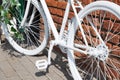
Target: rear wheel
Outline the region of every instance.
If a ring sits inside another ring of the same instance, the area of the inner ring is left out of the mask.
[[[88,53],[86,56],[86,54],[71,50],[69,50],[70,53],[68,54],[69,62],[72,72],[73,76],[75,73],[77,77],[77,74],[82,77],[83,80],[120,80],[120,15],[119,6],[113,3],[105,1],[98,1],[92,3],[87,6],[78,14],[81,21],[82,28],[83,28],[86,40],[88,44],[89,48],[82,48],[78,47],[78,45],[86,45],[84,40],[80,29],[76,23],[77,22],[75,18],[73,22],[74,29],[71,29],[71,32],[74,33],[74,39],[70,39],[68,44],[70,43],[74,43],[74,45],[71,45],[77,48],[87,52]],[[72,63],[75,62],[75,65]],[[77,72],[73,72],[76,71],[77,69]],[[77,47],[76,45],[77,44]]]
[[[11,9],[11,17],[12,17],[10,21],[11,23],[11,25],[7,24],[6,26],[4,23],[4,30],[6,37],[9,42],[13,47],[14,48],[19,52],[27,55],[35,55],[37,54],[45,48],[47,44],[48,39],[49,29],[47,23],[46,17],[42,8],[39,3],[37,5],[36,3],[31,1],[30,4],[28,4],[29,0],[19,0],[20,4],[21,2],[21,7],[20,5],[19,9],[13,8],[15,9]],[[28,9],[27,6],[27,5],[29,5]],[[28,10],[28,14],[26,14],[27,12]]]

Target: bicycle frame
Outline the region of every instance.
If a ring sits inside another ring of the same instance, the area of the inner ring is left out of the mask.
[[[56,28],[54,24],[54,22],[50,14],[49,10],[45,1],[46,0],[40,0],[41,5],[46,16],[49,27],[52,31],[53,33],[53,37],[54,35],[55,40],[51,40],[50,46],[48,54],[48,61],[44,60],[41,60],[36,62],[36,67],[37,65],[39,70],[40,69],[46,68],[48,67],[46,66],[51,64],[51,53],[54,45],[58,45],[63,47],[63,49],[69,49],[65,52],[67,52],[68,60],[68,61],[72,63],[69,63],[70,67],[71,71],[72,70],[71,72],[75,80],[82,80],[82,79],[79,75],[78,71],[76,70],[74,57],[73,50],[84,54],[93,54],[86,51],[90,49],[95,49],[92,47],[88,46],[88,43],[86,38],[85,35],[84,31],[82,27],[81,22],[80,20],[83,20],[79,18],[78,14],[76,10],[76,7],[81,8],[79,9],[83,9],[83,7],[81,3],[77,0],[76,1],[78,4],[78,6],[77,6],[74,4],[74,0],[68,0],[67,6],[66,7],[65,12],[62,23],[60,33],[58,33]],[[66,26],[65,26],[68,20],[68,16],[70,11],[71,6],[72,7],[75,17],[75,22],[76,20],[78,25],[77,27],[76,25],[73,29],[72,21],[70,22],[68,22],[68,30],[67,30],[69,34],[70,25],[71,26],[73,30],[77,29],[77,28],[79,25],[80,32],[81,30],[82,35],[85,45],[79,44],[74,44],[73,42],[74,36],[74,32],[70,34],[72,34],[72,38],[69,36],[71,35],[65,36],[65,39],[63,38],[65,29]],[[102,43],[106,48],[107,50],[107,48],[104,43],[102,39],[98,33],[97,31],[91,23],[92,26],[99,38],[102,42]],[[44,67],[40,67],[38,66],[43,66],[42,63],[43,65],[44,63]],[[89,18],[87,19],[90,20]],[[66,39],[67,36],[67,41]],[[73,70],[74,67],[74,72]],[[90,22],[92,21],[88,21]],[[71,42],[72,40],[72,44]]]
[[[27,9],[28,11],[30,4],[31,1],[35,4],[36,4],[36,6],[39,8],[39,6],[38,7],[37,5],[39,5],[39,2],[40,1],[42,7],[43,7],[44,12],[46,16],[49,27],[52,31],[53,33],[54,38],[55,36],[54,44],[63,46],[64,47],[72,49],[83,53],[87,53],[85,51],[72,47],[68,45],[66,45],[65,41],[62,40],[62,35],[63,37],[64,31],[66,26],[65,26],[67,22],[69,13],[70,12],[70,8],[71,6],[75,15],[75,17],[79,25],[80,29],[82,33],[83,38],[85,42],[85,45],[87,45],[83,47],[83,45],[79,45],[80,48],[83,48],[87,49],[88,47],[88,43],[85,37],[85,35],[80,22],[78,16],[76,9],[75,10],[74,0],[68,0],[67,5],[65,11],[65,12],[62,23],[60,33],[58,33],[56,28],[54,24],[54,22],[52,18],[46,3],[45,0],[40,0],[38,1],[36,0],[28,0],[27,7],[26,6],[26,11],[24,12],[26,12],[24,17],[21,23],[21,26],[23,26],[26,18],[28,14],[28,13]],[[83,8],[82,4],[78,2],[80,10],[81,9],[83,9]]]
[[[53,21],[52,17],[51,16],[46,3],[45,0],[40,0],[42,7],[44,7],[44,11],[46,15],[47,19],[49,23],[47,24],[49,24],[49,28],[52,30],[53,34],[53,35],[55,38],[55,44],[63,46],[77,51],[84,53],[86,53],[86,52],[73,47],[63,44],[64,43],[59,41],[62,41],[62,36],[64,33],[65,26],[67,22],[69,13],[70,11],[70,7],[72,6],[74,13],[79,25],[82,32],[83,37],[86,45],[86,47],[84,45],[84,49],[85,48],[87,48],[88,44],[86,38],[85,39],[85,34],[84,33],[80,22],[76,11],[75,9],[74,2],[73,0],[68,0],[67,6],[66,7],[65,12],[62,23],[60,33],[58,33]],[[81,3],[79,3],[79,8],[83,9],[83,5],[82,7]],[[82,48],[83,48],[83,46],[78,46]]]
[[[64,40],[62,40],[63,33],[64,35],[65,26],[67,22],[69,13],[70,11],[70,9],[71,5],[75,14],[76,18],[77,19],[80,26],[81,31],[83,31],[81,24],[79,21],[79,19],[77,13],[73,4],[73,0],[68,0],[67,6],[66,7],[64,16],[61,28],[60,33],[58,33],[53,21],[52,17],[51,16],[47,6],[45,0],[40,0],[41,4],[44,9],[45,14],[49,23],[47,24],[49,24],[49,28],[52,30],[53,34],[53,35],[55,38],[55,40],[51,41],[49,50],[48,54],[48,65],[52,64],[51,63],[51,52],[53,48],[54,45],[59,45],[63,47],[75,50],[86,54],[86,51],[81,50],[74,47],[66,43],[68,43],[69,42],[65,42]],[[82,79],[79,75],[77,71],[78,70],[73,71],[77,74],[74,74],[72,71],[72,74],[75,80],[76,79],[77,80],[79,77],[79,80],[83,80]],[[88,46],[87,40],[86,40],[85,36],[84,32],[82,32],[83,34],[81,35],[84,35],[83,37],[87,46]],[[41,60],[40,62],[44,62],[46,68],[46,64],[47,62],[45,60]],[[36,63],[36,67],[38,64],[38,66],[42,64],[39,64],[39,62],[38,60]],[[83,7],[80,3],[80,8],[83,9]],[[75,62],[72,64],[69,65],[73,66]],[[84,48],[86,48],[87,50],[87,48],[85,45]],[[84,47],[82,46],[78,46],[81,47],[83,48]],[[70,54],[72,55],[74,54],[71,54],[71,51]],[[69,58],[68,60],[70,60]],[[72,68],[71,66],[70,68]],[[41,67],[40,69],[42,69]]]
[[[92,3],[88,5],[83,9],[83,7],[79,0],[68,0],[65,11],[61,27],[60,32],[58,32],[51,15],[48,8],[45,0],[25,0],[25,8],[24,17],[22,14],[22,17],[20,21],[22,20],[21,24],[17,26],[16,26],[18,19],[17,21],[18,16],[12,16],[12,21],[16,24],[12,24],[15,25],[10,27],[3,23],[1,24],[0,22],[0,25],[5,26],[5,28],[2,27],[4,32],[5,32],[6,37],[10,43],[14,48],[20,52],[25,54],[30,53],[29,55],[34,52],[38,53],[43,50],[46,46],[47,45],[47,41],[49,38],[49,29],[51,30],[55,39],[50,41],[50,44],[48,52],[48,57],[47,59],[37,60],[35,64],[38,69],[47,69],[48,67],[51,63],[51,57],[53,46],[57,45],[60,47],[61,51],[67,53],[67,59],[69,66],[70,71],[74,79],[74,80],[91,79],[109,79],[109,77],[115,79],[113,78],[119,79],[120,74],[118,70],[120,70],[118,64],[119,66],[119,46],[119,41],[113,42],[116,41],[113,39],[117,39],[119,40],[119,35],[120,35],[119,31],[116,30],[120,28],[118,24],[116,28],[116,24],[120,20],[116,20],[119,18],[120,12],[117,12],[120,7],[116,5],[113,3],[105,1],[97,2]],[[19,32],[23,34],[23,38],[25,34],[25,36],[27,40],[21,40],[21,41],[16,38],[16,42],[14,39],[14,35],[13,34],[13,39],[10,30],[11,27],[15,28],[18,27],[23,28],[25,27],[25,32],[21,31]],[[72,8],[74,15],[74,17],[69,21],[68,17],[71,9]],[[30,27],[35,27],[35,29],[39,30],[39,32],[35,31],[39,35],[34,35],[34,33],[32,33],[32,28],[28,28]],[[78,13],[78,12],[76,8],[82,9],[83,10]],[[112,18],[108,19],[109,15],[108,12],[110,12]],[[40,31],[44,31],[44,39],[42,35]],[[23,45],[23,49],[20,48],[22,48],[21,44],[17,44],[17,41]],[[33,48],[35,44],[35,49],[30,49],[32,46]],[[78,56],[76,56],[76,52],[80,52],[79,53]],[[87,55],[85,56],[81,56],[81,53]],[[32,25],[33,21],[35,21],[35,25]],[[40,39],[42,38],[46,41],[45,42]],[[30,43],[28,39],[31,39],[32,41]],[[102,14],[98,13],[99,9]],[[28,48],[26,48],[27,46],[26,42],[28,43]],[[67,30],[66,29],[66,25],[68,25]],[[106,26],[106,23],[110,25]],[[39,29],[36,29],[40,27],[43,27]],[[110,7],[109,6],[109,5],[114,5]],[[44,43],[44,44],[41,45],[40,43]],[[36,20],[36,16],[38,20]],[[115,20],[113,20],[114,18],[115,16]],[[113,24],[115,24],[115,28],[114,26]],[[108,31],[106,28],[108,27]],[[25,45],[25,49],[24,51],[24,47]],[[37,13],[38,17],[36,15]],[[34,37],[33,41],[32,39]],[[106,22],[105,24],[103,23]],[[39,24],[41,25],[36,25]],[[107,31],[109,32],[104,32]],[[34,40],[37,39],[36,41]],[[32,45],[30,44],[33,43]]]

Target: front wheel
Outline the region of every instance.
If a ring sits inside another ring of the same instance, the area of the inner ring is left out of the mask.
[[[73,27],[69,35],[71,37],[68,42],[71,44],[72,43],[74,44],[70,45],[81,50],[86,51],[87,55],[86,54],[71,50],[68,51],[68,56],[71,72],[73,75],[76,74],[74,77],[78,76],[77,75],[81,76],[83,80],[120,80],[120,9],[119,11],[120,7],[119,6],[113,3],[106,1],[97,1],[88,5],[81,11],[80,11],[78,15],[80,19],[81,23],[85,36],[87,42],[88,48],[82,48],[78,47],[78,45],[86,45],[81,32],[80,28],[78,26],[76,19],[73,19],[73,24],[72,22]],[[77,44],[77,47],[76,45]]]
[[[35,55],[37,54],[45,48],[47,44],[49,33],[49,29],[47,23],[46,17],[44,13],[43,8],[40,6],[39,1],[37,5],[36,2],[31,1],[27,0],[26,0],[19,0],[19,1],[21,5],[20,7],[16,9],[17,8],[11,8],[10,10],[10,14],[12,18],[11,17],[10,24],[3,24],[4,31],[7,39],[11,45],[12,45],[14,49],[21,53],[28,55]],[[28,4],[28,8],[27,6]]]

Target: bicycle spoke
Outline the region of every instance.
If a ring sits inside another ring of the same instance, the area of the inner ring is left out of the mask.
[[[88,55],[78,55],[78,53],[77,52],[76,66],[81,69],[79,69],[80,74],[82,74],[83,78],[83,80],[102,80],[116,80],[120,79],[120,62],[119,64],[120,58],[120,41],[118,41],[120,36],[120,31],[118,31],[120,26],[120,19],[118,22],[118,18],[111,13],[104,10],[96,10],[84,16],[83,21],[81,22],[84,32],[85,36],[89,46],[90,46],[89,48],[93,47],[92,48],[94,49],[88,49]],[[85,45],[83,38],[79,35],[81,35],[79,26],[75,35],[74,44],[80,45],[79,44]],[[106,50],[105,49],[103,42],[105,43],[107,47],[105,48],[108,48],[108,52],[102,50]],[[75,47],[83,50],[87,50],[85,49],[81,49],[83,48]],[[91,54],[89,54],[89,51],[91,51]],[[117,39],[118,39],[116,43],[115,40]],[[105,58],[105,55],[109,55],[107,56]],[[96,51],[99,50],[101,51]],[[92,52],[93,50],[93,54]],[[102,51],[102,55],[101,53]],[[97,55],[98,54],[100,55]]]

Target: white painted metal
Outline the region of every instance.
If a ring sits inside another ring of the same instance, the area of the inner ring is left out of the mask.
[[[64,18],[62,23],[62,27],[60,33],[60,37],[56,29],[52,19],[50,15],[49,11],[44,0],[40,0],[41,3],[44,8],[45,13],[47,17],[48,23],[49,21],[49,26],[53,32],[53,34],[55,38],[54,42],[53,40],[50,46],[50,48],[48,54],[48,60],[46,64],[47,65],[49,65],[51,62],[51,52],[54,45],[58,45],[63,46],[67,48],[74,49],[75,51],[75,48],[70,46],[68,46],[65,44],[63,43],[65,42],[61,42],[62,36],[64,32],[65,25],[68,18],[68,15],[71,4],[70,2],[74,2],[70,0],[68,1],[69,3],[67,5],[66,10],[66,14],[65,12]],[[74,60],[74,58],[72,58],[68,57],[68,58],[70,62],[70,67],[72,74],[75,80],[82,80],[81,76],[79,76],[79,72],[78,74],[77,70],[75,66],[75,63],[72,63],[71,65],[71,62],[75,61]],[[77,51],[78,49],[78,51],[86,53],[86,52],[83,51],[76,48]],[[39,63],[37,64],[35,65],[37,66],[41,64]],[[42,69],[40,68],[38,67],[38,69]],[[73,68],[74,66],[74,70]]]
[[[31,1],[32,0],[28,0],[26,9],[25,14],[21,23],[21,27],[23,27],[26,19],[27,19],[28,11],[29,13],[29,8]]]
[[[113,7],[116,7],[111,5],[112,4],[110,3],[106,4],[107,2],[105,4],[104,0],[102,3],[104,4],[98,4],[99,2],[91,4],[88,8],[86,8],[84,9],[80,2],[77,0],[75,1],[80,5],[78,6],[77,7],[77,8],[81,8],[83,10],[78,14],[76,10],[76,5],[75,7],[74,2],[74,0],[68,0],[68,2],[65,13],[62,24],[62,27],[60,31],[60,34],[58,33],[53,21],[52,17],[51,16],[46,3],[45,0],[40,0],[40,3],[43,9],[47,22],[46,24],[47,24],[52,31],[55,38],[55,40],[52,40],[50,46],[48,54],[48,60],[40,60],[36,61],[36,65],[38,69],[46,69],[49,64],[50,66],[51,62],[51,52],[53,48],[54,45],[59,45],[68,49],[67,52],[68,60],[71,72],[73,76],[74,80],[82,80],[81,76],[80,76],[78,71],[77,70],[75,63],[73,50],[80,52],[84,53],[82,54],[87,54],[92,55],[98,57],[98,55],[101,55],[102,52],[106,52],[107,48],[105,44],[97,31],[94,27],[95,26],[92,26],[95,31],[99,37],[99,39],[102,41],[103,45],[101,45],[106,47],[104,48],[101,47],[101,46],[97,48],[90,47],[89,48],[88,43],[85,36],[84,31],[82,28],[80,21],[84,16],[85,15],[90,12],[93,10],[100,9],[104,9],[111,12],[119,11],[119,12],[116,12],[116,16],[120,17],[120,11],[119,9],[117,10],[115,10],[112,8]],[[68,19],[68,16],[70,9],[71,6],[73,10],[75,15],[75,19],[73,19],[73,22],[70,23],[72,24],[68,26],[68,32],[69,34],[66,39],[68,39],[65,43],[63,39],[62,41],[62,36],[64,33],[65,26]],[[84,38],[85,45],[82,45],[74,44],[73,39],[74,41],[74,36],[76,29],[76,25],[77,27],[79,24],[79,27],[82,33],[82,37]],[[39,5],[37,0],[28,0],[28,3],[26,12],[23,20],[21,26],[23,26],[27,16],[29,9],[28,11],[29,7],[29,4],[31,1],[38,6],[39,9]],[[16,45],[17,48],[22,50],[21,51],[22,53],[27,52],[26,50],[22,49],[18,46],[17,45],[15,42],[13,42],[12,38],[8,37],[8,34],[7,35],[6,35],[8,39],[9,38],[10,41],[12,45]],[[41,49],[39,48],[35,49],[37,50],[29,50],[27,51],[31,53],[28,53],[28,55],[35,53],[33,52],[39,53],[36,51],[40,51],[37,49]],[[86,50],[82,50],[76,47],[84,48]],[[75,27],[73,27],[73,24],[71,23],[76,23],[78,24],[74,25]],[[7,31],[5,27],[4,29],[5,33],[7,33]],[[89,10],[89,7],[93,8],[91,10],[91,11]],[[109,55],[107,53],[103,55],[103,56],[107,54],[107,56],[105,58]],[[100,54],[95,54],[93,54],[97,52]],[[103,49],[101,50],[97,49],[99,48]],[[100,6],[95,6],[97,4]],[[110,5],[112,6],[112,7],[109,7],[111,6],[107,6]],[[109,8],[113,9],[113,10],[109,10],[111,9]],[[30,24],[32,20],[33,19],[31,19]],[[103,59],[102,57],[99,59]],[[5,24],[2,25],[5,26]],[[90,6],[94,6],[92,7]],[[70,29],[70,33],[69,31]],[[88,50],[90,51],[87,51]]]
[[[81,19],[78,17],[78,14],[75,8],[73,1],[71,1],[71,5],[73,9],[75,16],[76,19],[80,29],[85,43],[86,45],[87,47],[88,45],[88,43],[85,36],[84,31],[80,22]],[[83,8],[82,6],[81,10]]]
[[[95,2],[88,5],[87,7],[84,8],[84,9],[82,9],[82,11],[80,11],[80,13],[78,15],[79,16],[79,19],[82,19],[86,17],[86,14],[88,14],[91,13],[91,12],[99,9],[99,10],[106,10],[106,11],[110,12],[115,15],[120,19],[120,11],[117,10],[120,8],[118,5],[115,4],[107,1]],[[96,46],[96,48],[95,47],[88,47],[88,51],[87,51],[87,54],[91,55],[92,56],[96,57],[98,59],[101,61],[105,62],[106,59],[108,58],[108,55],[109,55],[109,50],[108,50],[108,47],[105,44],[100,35],[95,28],[92,29],[96,32],[97,36],[99,37],[99,39],[101,41],[101,44],[97,46]],[[79,23],[76,23],[77,22],[77,19],[76,18],[73,19],[73,22],[72,25],[74,25],[74,27],[72,27],[73,29],[70,30],[71,33],[69,34],[69,38],[70,40],[68,40],[68,44],[74,44],[72,42],[75,42],[73,41],[74,39],[72,39],[73,37],[71,37],[76,35],[71,35],[75,33],[76,27],[78,27]],[[68,56],[71,57],[70,59],[74,58],[74,55],[72,55],[73,54],[73,51],[71,50],[69,51]],[[76,47],[82,47],[82,48],[85,48],[86,46],[84,46],[82,45],[82,46],[81,45],[75,44]],[[73,62],[70,61],[71,64],[70,66],[72,66],[73,65],[74,66],[73,68],[74,69],[75,66],[73,64],[74,64]],[[74,74],[74,70],[73,70],[73,74]],[[74,46],[74,45],[71,45],[71,46]],[[104,79],[107,80],[107,78]],[[72,53],[71,55],[70,53]],[[105,65],[107,64],[105,63]],[[77,73],[75,73],[76,75]],[[94,26],[91,26],[94,27]],[[97,53],[97,54],[94,54]],[[100,3],[102,3],[100,4]],[[110,5],[112,5],[110,6]],[[83,73],[85,73],[83,72]],[[118,73],[118,74],[120,74]],[[76,76],[77,77],[77,76]],[[77,79],[76,79],[77,80]]]
[[[76,67],[75,61],[74,52],[72,49],[69,49],[67,53],[69,65],[71,72],[73,76],[74,80],[82,80],[82,78],[79,73]],[[74,31],[75,33],[75,28],[72,28],[70,27],[73,27],[73,24],[70,24],[72,25],[67,27],[72,29],[70,29],[70,31],[68,36],[68,40],[67,45],[73,47],[74,45],[74,40],[73,42],[74,38],[74,33],[75,35]],[[84,51],[83,53],[85,54],[87,52]],[[83,51],[79,51],[77,52],[81,52]]]
[[[65,12],[63,19],[61,28],[60,33],[60,38],[62,38],[62,36],[64,33],[65,26],[68,19],[68,17],[70,9],[70,3],[67,3],[66,9]]]
[[[43,59],[44,60],[37,60],[35,64],[36,66],[39,70],[44,69],[46,69],[48,65],[48,62],[47,61]]]
[[[51,29],[56,40],[57,40],[59,36],[58,37],[58,33],[52,18],[49,11],[46,3],[45,0],[40,0],[42,6],[44,10],[44,12],[46,16],[48,23],[48,24]]]
[[[31,24],[33,20],[35,15],[35,11],[36,11],[34,6],[33,11],[33,15],[32,13],[31,18],[29,22],[28,23],[29,26]]]
[[[87,41],[83,30],[81,25],[80,20],[82,20],[82,16],[81,18],[78,16],[81,16],[77,14],[79,13],[77,13],[75,8],[76,8],[75,4],[74,6],[74,1],[72,0],[68,0],[68,2],[65,15],[64,17],[65,17],[63,20],[62,27],[60,33],[60,37],[56,30],[55,26],[50,15],[47,6],[46,8],[46,4],[44,0],[40,0],[40,3],[41,1],[43,8],[44,6],[44,10],[47,16],[47,18],[49,22],[50,27],[54,34],[53,34],[55,38],[55,39],[51,45],[50,46],[48,57],[48,62],[51,63],[50,59],[51,55],[51,51],[54,45],[59,45],[67,48],[68,50],[67,52],[69,64],[71,72],[73,76],[74,80],[82,80],[82,79],[78,71],[77,70],[75,63],[74,58],[73,50],[80,52],[84,53],[82,54],[87,54],[97,56],[99,55],[93,54],[92,51],[87,51],[87,50],[91,49],[95,49],[93,48],[92,48],[88,46],[88,42]],[[64,43],[64,40],[60,40],[62,39],[62,35],[64,34],[64,30],[67,18],[68,18],[68,15],[70,6],[72,6],[73,10],[75,14],[75,21],[76,19],[75,24],[76,22],[79,26],[82,33],[82,35],[84,39],[84,41],[86,45],[81,45],[75,44],[76,47],[85,48],[86,50],[86,51],[82,50],[79,49],[74,47],[73,43],[74,45],[74,43],[70,41],[73,41],[74,37],[75,36],[71,36],[75,34],[74,33],[76,27],[74,28],[73,29],[73,25],[70,25],[69,28],[71,27],[72,29],[72,30],[70,33],[68,28],[68,32],[70,35],[68,36],[68,40],[67,45],[65,41]],[[79,8],[83,9],[84,10],[82,5],[81,4],[80,2],[79,4]],[[97,50],[96,48],[95,50],[93,50],[93,52],[95,51],[96,54],[96,50]],[[98,51],[99,53],[100,54],[101,54],[101,50],[100,52]],[[97,33],[97,32],[95,29],[96,33]],[[78,8],[78,6],[76,7]],[[97,35],[99,35],[98,33]]]
[[[2,24],[3,30],[5,33],[6,38],[13,47],[14,49],[23,54],[28,55],[36,55],[37,54],[45,48],[47,43],[49,33],[47,32],[49,32],[48,29],[49,31],[46,19],[45,14],[42,12],[40,11],[44,11],[43,10],[39,4],[40,3],[36,0],[28,0],[28,5],[27,6],[29,7],[27,7],[25,16],[22,23],[24,26],[24,20],[27,20],[25,19],[28,13],[29,9],[30,4],[29,6],[30,3],[34,5],[36,8],[41,14],[44,20],[45,24],[44,23],[45,27],[44,27],[46,31],[45,32],[44,39],[40,46],[32,50],[25,49],[23,48],[15,42],[11,36],[12,35],[8,32],[10,32],[9,28],[11,27],[7,27],[9,26],[3,23]],[[36,14],[33,12],[30,20],[28,24],[26,25],[29,25],[30,24],[32,20],[34,15]]]

